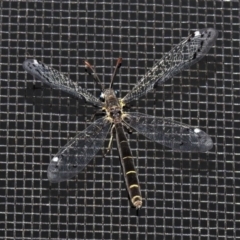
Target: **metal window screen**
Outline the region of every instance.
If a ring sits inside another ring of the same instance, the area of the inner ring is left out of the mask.
[[[239,18],[240,14],[238,1],[141,1],[137,3],[133,1],[45,1],[0,1],[0,8],[0,94],[0,178],[1,182],[0,195],[1,216],[0,221],[1,239],[240,239],[240,172],[239,168],[240,152],[240,116],[239,112],[240,80],[239,53],[240,45]],[[91,77],[85,75],[82,60],[86,59],[95,66],[99,76],[106,84],[110,82],[110,78],[116,59],[120,56],[124,59],[120,73],[115,80],[115,88],[122,98],[127,93],[154,62],[192,31],[206,27],[213,27],[219,31],[219,37],[207,56],[200,62],[164,84],[132,104],[131,110],[163,117],[172,117],[177,121],[199,127],[208,133],[214,141],[214,148],[207,153],[178,153],[150,141],[138,134],[132,134],[129,138],[132,151],[135,157],[144,201],[139,217],[130,207],[115,142],[110,153],[104,159],[101,151],[77,177],[60,184],[50,184],[47,178],[47,167],[52,156],[70,139],[85,128],[95,109],[59,91],[48,88],[23,70],[22,63],[26,58],[36,58],[64,73],[96,96],[100,96],[100,90]]]

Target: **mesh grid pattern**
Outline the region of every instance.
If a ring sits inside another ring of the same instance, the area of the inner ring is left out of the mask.
[[[240,180],[239,162],[240,158],[240,116],[239,100],[240,96],[239,19],[240,14],[238,1],[141,1],[134,3],[129,0],[120,2],[108,1],[43,1],[0,1],[0,8],[0,152],[0,204],[1,208],[0,229],[2,239],[240,239],[240,196],[239,192]],[[119,96],[123,98],[153,63],[182,39],[188,36],[191,31],[211,26],[220,32],[216,44],[202,61],[164,84],[132,104],[131,110],[163,117],[171,117],[177,121],[199,127],[208,133],[214,141],[214,148],[207,153],[178,153],[154,143],[135,133],[129,136],[129,140],[138,171],[144,202],[139,217],[130,209],[115,142],[110,153],[104,158],[100,151],[81,174],[69,181],[58,184],[50,184],[47,178],[47,167],[52,156],[78,132],[86,128],[95,109],[61,92],[46,87],[23,70],[22,63],[26,58],[36,58],[64,73],[96,96],[100,96],[100,91],[92,79],[85,74],[82,60],[86,59],[95,66],[99,76],[106,84],[110,82],[110,78],[116,59],[120,56],[124,59],[120,73],[115,80],[115,89],[119,91]]]

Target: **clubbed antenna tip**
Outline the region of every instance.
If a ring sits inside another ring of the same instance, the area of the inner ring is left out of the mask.
[[[103,84],[98,77],[94,69],[89,62],[85,60],[86,61],[83,61],[85,65],[85,72],[86,72],[93,77],[96,82],[101,86],[101,90],[104,91],[104,86]],[[91,72],[89,70],[90,68]]]
[[[113,85],[113,81],[115,76],[116,76],[118,69],[121,67],[122,63],[122,59],[123,58],[119,57],[116,64],[115,69],[112,75],[111,80],[110,87],[109,88],[111,89]]]

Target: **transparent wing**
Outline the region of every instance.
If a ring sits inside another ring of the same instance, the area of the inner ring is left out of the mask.
[[[83,131],[78,134],[74,139],[67,143],[67,145],[60,149],[60,151],[52,158],[50,163],[48,167],[48,177],[49,181],[54,182],[60,182],[68,179],[73,177],[83,170],[84,168],[104,145],[104,141],[110,128],[110,124],[104,117],[99,119],[94,122],[88,127]]]
[[[213,147],[213,143],[211,138],[206,133],[199,129],[194,127],[176,122],[169,119],[163,119],[148,115],[140,113],[131,112],[127,114],[127,115],[124,121],[134,129],[138,132],[146,137],[151,140],[173,149],[175,151],[198,152],[205,152],[209,150]]]
[[[155,64],[139,82],[122,100],[123,103],[127,103],[142,96],[155,87],[159,84],[163,84],[165,81],[179,73],[183,70],[188,68],[192,65],[197,62],[205,56],[214,43],[216,39],[218,34],[216,30],[210,28],[208,29],[202,29],[194,32],[186,39],[173,48],[169,53],[165,54],[161,60],[155,63]]]
[[[102,102],[84,89],[79,86],[63,74],[56,70],[34,59],[28,59],[23,62],[23,68],[29,73],[46,84],[53,88],[61,90],[70,94],[75,97],[83,99],[95,106],[102,107]]]

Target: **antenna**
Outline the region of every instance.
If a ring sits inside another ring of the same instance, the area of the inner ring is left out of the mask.
[[[116,77],[117,71],[121,66],[122,62],[122,58],[119,57],[116,64],[115,69],[111,78],[111,82],[109,88],[111,89],[113,85],[113,82],[115,75]]]
[[[98,77],[94,69],[88,61],[83,61],[85,65],[85,72],[86,72],[93,77],[96,82],[101,86],[101,90],[104,91],[104,86]],[[91,71],[90,73],[88,70],[89,68]]]

